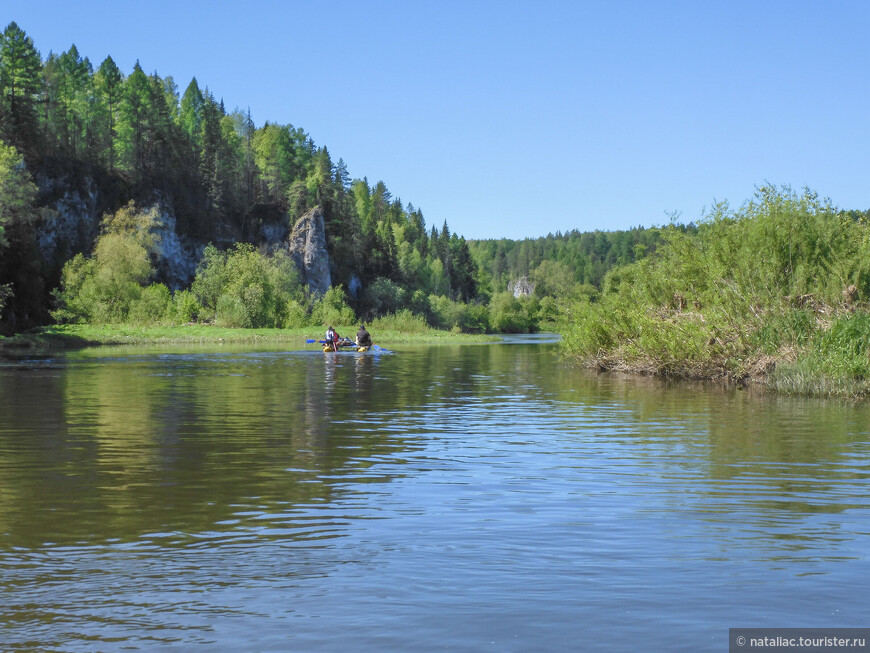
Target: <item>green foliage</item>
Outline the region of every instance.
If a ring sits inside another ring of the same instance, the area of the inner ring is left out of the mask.
[[[245,305],[240,298],[229,294],[224,294],[219,297],[217,301],[215,320],[216,325],[223,328],[243,328],[247,326],[248,317]]]
[[[446,297],[433,295],[429,297],[429,303],[431,314],[431,320],[434,327],[465,333],[481,333],[489,331],[489,314],[486,306],[465,304]]]
[[[870,314],[862,312],[837,317],[829,329],[820,332],[814,340],[811,349],[811,357],[817,360],[830,376],[842,376],[862,379],[867,377],[870,370],[870,319]]]
[[[500,333],[527,333],[532,330],[536,322],[533,315],[535,304],[531,298],[516,298],[511,292],[503,292],[494,295],[489,305],[490,325],[493,330]]]
[[[280,251],[269,257],[257,251],[250,244],[236,244],[230,251],[221,252],[211,245],[205,250],[195,279],[192,285],[192,291],[203,308],[203,319],[215,319],[221,326],[236,326],[249,328],[276,327],[286,323],[285,312],[292,301],[299,302],[303,295],[299,273],[294,263],[284,251]]]
[[[309,314],[308,307],[303,303],[297,300],[289,300],[284,310],[284,317],[283,328],[299,328],[309,326],[311,321]]]
[[[184,324],[191,323],[196,321],[203,308],[192,291],[188,290],[180,290],[173,293],[172,304],[170,308],[170,317],[173,322],[177,324]]]
[[[369,307],[370,316],[383,315],[394,313],[400,309],[404,303],[406,292],[402,287],[386,278],[380,277],[367,287],[365,289],[363,293],[363,304]]]
[[[783,362],[776,367],[771,376],[771,383],[778,391],[791,394],[829,395],[851,397],[870,393],[870,360],[867,355],[870,350],[870,314],[863,311],[837,317],[829,329],[816,331],[811,341],[796,359]]]
[[[12,291],[11,284],[6,284],[4,285],[0,285],[0,316],[2,316],[4,307],[9,298],[13,295]]]
[[[38,95],[41,88],[41,58],[32,40],[12,21],[0,36],[0,114],[6,118],[0,126],[0,137],[26,152],[32,151],[37,138],[36,129]]]
[[[24,164],[23,157],[15,148],[0,141],[0,249],[9,245],[5,235],[6,227],[16,223],[23,223],[31,221],[37,215],[34,206],[37,190]]]
[[[311,323],[317,325],[351,326],[357,322],[356,316],[352,308],[348,305],[346,296],[342,287],[331,287],[323,296],[314,301],[311,314]]]
[[[172,296],[168,288],[163,283],[156,283],[143,288],[137,299],[131,303],[127,318],[131,323],[146,325],[154,325],[166,323],[171,318]]]
[[[565,234],[557,233],[540,238],[515,241],[505,239],[469,241],[469,250],[478,271],[478,278],[487,279],[489,293],[502,292],[510,282],[527,275],[535,284],[537,296],[559,296],[571,292],[573,284],[587,284],[599,288],[606,273],[615,266],[640,260],[654,252],[660,240],[660,231],[654,228],[646,229],[639,227],[631,230],[607,232],[600,231],[588,232],[571,231]],[[685,231],[692,231],[695,227],[679,227]]]
[[[371,332],[395,331],[407,334],[420,333],[424,333],[431,330],[425,318],[407,309],[402,309],[396,312],[379,317],[371,321],[370,328]]]
[[[455,328],[459,329],[464,319],[464,314],[467,307],[443,295],[431,295],[429,298],[429,304],[432,318],[432,324],[437,328],[450,330]]]
[[[604,367],[619,367],[686,376],[722,375],[741,379],[769,366],[764,357],[781,360],[780,380],[789,368],[824,376],[862,378],[866,375],[868,343],[865,335],[870,319],[861,309],[851,313],[867,296],[867,247],[870,229],[865,221],[844,216],[809,190],[799,194],[788,188],[760,187],[754,200],[733,212],[724,203],[715,207],[692,232],[673,227],[663,229],[656,255],[612,270],[604,280],[601,294],[592,301],[579,299],[568,303],[560,321],[565,355]]]
[[[55,294],[57,309],[52,315],[60,322],[120,323],[128,319],[131,309],[141,298],[144,284],[154,275],[147,247],[153,247],[156,241],[150,230],[156,223],[156,212],[137,212],[131,204],[104,218],[101,235],[96,244],[93,256],[87,259],[80,253],[65,265],[62,272],[61,287]],[[137,314],[152,320],[151,313],[156,301],[156,296],[147,298]]]

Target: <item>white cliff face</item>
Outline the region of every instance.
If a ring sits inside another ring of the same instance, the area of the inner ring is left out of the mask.
[[[514,297],[518,298],[524,296],[531,296],[534,292],[535,285],[531,283],[527,276],[523,276],[518,279],[509,283],[508,290],[513,293]]]
[[[296,263],[302,273],[304,281],[308,286],[312,293],[324,295],[331,285],[331,277],[326,243],[325,226],[323,214],[321,207],[315,207],[298,219],[289,237],[287,247],[290,255]]]
[[[86,180],[75,188],[70,187],[67,179],[43,177],[37,181],[42,195],[57,197],[41,209],[42,217],[37,227],[37,239],[44,260],[61,265],[79,252],[89,257],[99,236],[103,209],[101,205],[99,190],[92,180]],[[156,241],[151,257],[157,273],[156,280],[165,283],[170,289],[175,290],[189,286],[193,280],[205,245],[177,233],[175,216],[171,206],[157,196],[151,206],[140,207],[145,212],[155,211],[157,218],[151,229]],[[303,279],[313,293],[324,294],[331,286],[330,262],[326,246],[325,224],[322,209],[317,206],[299,219],[285,242],[289,253],[302,273]],[[266,244],[281,242],[286,237],[286,221],[283,225],[267,223],[261,226],[259,235]]]
[[[99,233],[100,218],[97,207],[98,199],[98,191],[93,183],[87,183],[82,188],[69,190],[50,204],[41,210],[42,219],[37,227],[37,239],[42,255],[46,261],[71,258],[75,253],[82,252],[88,256]],[[42,193],[51,193],[66,181],[44,177],[37,180]]]
[[[41,219],[37,229],[37,240],[43,257],[46,261],[61,264],[79,252],[89,257],[99,236],[102,216],[99,212],[99,191],[92,182],[87,181],[81,187],[67,190],[60,196],[41,210]],[[157,217],[156,223],[152,229],[156,244],[152,255],[158,278],[173,290],[188,286],[192,282],[204,247],[178,234],[176,230],[176,220],[172,210],[157,201],[154,206]],[[64,179],[43,178],[38,180],[41,192],[49,194],[66,183]],[[153,207],[144,207],[145,212],[151,211]]]
[[[196,269],[204,248],[201,244],[197,244],[186,238],[179,236],[176,231],[176,219],[173,213],[169,212],[166,208],[158,207],[158,218],[157,227],[153,231],[157,242],[154,255],[159,278],[172,290],[176,290],[189,286],[195,277]]]

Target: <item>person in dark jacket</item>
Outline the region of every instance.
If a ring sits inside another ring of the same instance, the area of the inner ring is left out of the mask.
[[[369,347],[372,345],[372,341],[370,333],[366,329],[365,325],[363,323],[357,332],[355,341],[358,347]]]

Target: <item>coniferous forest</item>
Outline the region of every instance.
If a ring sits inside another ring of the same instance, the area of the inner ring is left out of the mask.
[[[131,71],[121,71],[109,55],[97,65],[73,45],[65,52],[43,56],[22,28],[11,22],[0,36],[0,329],[7,334],[50,322],[141,323],[213,322],[231,326],[296,326],[400,314],[437,327],[471,332],[535,330],[540,322],[553,318],[557,295],[592,293],[612,264],[629,262],[655,248],[658,230],[558,234],[536,239],[468,241],[443,222],[428,226],[421,210],[392,193],[384,182],[350,178],[345,164],[298,126],[266,122],[257,127],[250,110],[228,109],[214,92],[194,78],[181,88],[172,77],[149,72],[138,62]],[[323,212],[332,287],[325,295],[312,295],[269,236],[287,232],[299,217],[316,206]],[[167,235],[186,253],[189,274],[183,274],[183,254],[166,261]]]

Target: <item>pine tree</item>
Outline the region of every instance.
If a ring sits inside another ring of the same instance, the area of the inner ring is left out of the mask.
[[[144,172],[145,141],[147,129],[147,115],[151,93],[150,83],[137,60],[132,74],[124,81],[122,99],[120,107],[116,145],[118,152],[119,168],[130,176],[138,186],[142,183]]]
[[[99,160],[113,172],[117,164],[117,155],[115,149],[117,137],[117,128],[123,92],[123,76],[113,60],[109,55],[102,63],[94,76],[94,82],[97,104],[96,110],[98,129],[97,127],[96,146],[99,153]]]
[[[202,93],[199,88],[195,76],[189,84],[184,93],[181,99],[179,118],[179,125],[194,147],[194,151],[198,154],[201,146],[203,110],[204,100]]]
[[[87,153],[92,127],[94,91],[92,84],[93,69],[88,59],[80,56],[77,47],[73,44],[68,51],[59,56],[57,63],[57,76],[56,80],[57,100],[56,110],[59,118],[60,138],[63,149],[75,158],[83,158]]]
[[[26,154],[35,150],[37,143],[37,117],[36,106],[42,83],[41,78],[42,69],[41,58],[32,41],[14,22],[10,22],[0,38],[0,126],[3,138],[9,143],[17,147]]]

